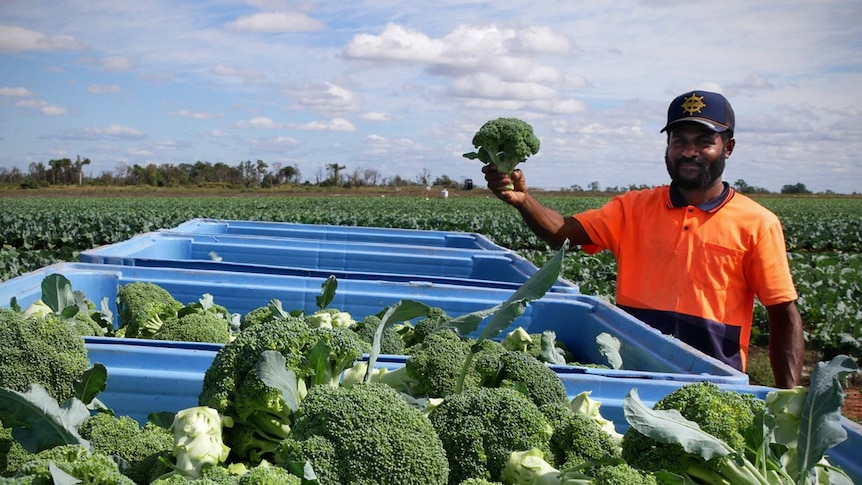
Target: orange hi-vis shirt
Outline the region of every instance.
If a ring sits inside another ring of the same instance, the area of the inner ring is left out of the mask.
[[[752,322],[755,295],[765,307],[798,299],[789,268],[782,226],[776,215],[744,195],[737,193],[726,184],[722,195],[699,206],[688,205],[673,185],[629,192],[616,197],[600,208],[575,215],[594,243],[583,247],[589,255],[607,249],[614,253],[618,266],[616,304],[637,318],[740,370],[745,372]]]

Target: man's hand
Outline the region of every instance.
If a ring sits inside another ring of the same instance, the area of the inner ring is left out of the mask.
[[[482,168],[487,185],[492,191],[496,197],[513,206],[521,208],[526,200],[527,192],[525,178],[521,170],[517,169],[510,175],[497,171],[497,167],[493,164],[486,164]],[[510,190],[503,188],[511,184],[515,188]]]

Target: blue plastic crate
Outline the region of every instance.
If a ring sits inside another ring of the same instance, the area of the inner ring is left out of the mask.
[[[384,243],[417,246],[459,248],[463,249],[506,250],[508,249],[494,243],[482,234],[453,231],[441,231],[353,226],[325,225],[282,222],[250,221],[199,218],[190,220],[175,227],[163,231],[185,234],[212,234],[254,236],[351,242]]]
[[[407,282],[413,281],[510,289],[516,289],[539,269],[531,262],[511,251],[493,251],[432,246],[412,246],[362,242],[239,236],[212,234],[179,234],[160,231],[145,233],[124,241],[85,251],[80,254],[80,261],[90,263],[211,270],[321,277],[335,275],[339,280],[358,279]],[[578,286],[561,278],[555,283],[552,292],[578,293]]]
[[[545,297],[528,305],[525,313],[516,320],[510,329],[521,326],[531,332],[554,329],[560,342],[565,343],[577,362],[592,363],[605,362],[594,339],[603,332],[617,336],[622,344],[620,351],[625,371],[576,366],[584,374],[682,381],[699,380],[747,385],[749,376],[675,339],[667,337],[599,298],[580,294],[565,295],[548,293]],[[272,299],[279,299],[287,311],[298,309],[310,313],[317,310],[317,300],[325,278],[210,271],[73,263],[59,263],[0,283],[0,304],[7,304],[13,296],[23,308],[41,297],[41,282],[48,274],[61,273],[69,279],[74,290],[81,291],[94,302],[100,302],[106,296],[116,317],[115,301],[118,286],[137,281],[148,281],[163,287],[182,303],[197,302],[205,292],[211,294],[215,302],[235,313],[244,313],[267,304]],[[514,290],[435,284],[356,280],[339,281],[335,297],[329,307],[349,312],[357,319],[376,314],[386,307],[401,300],[413,300],[444,309],[451,316],[487,309],[506,301]]]

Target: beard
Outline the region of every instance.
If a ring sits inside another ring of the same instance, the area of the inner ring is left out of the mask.
[[[726,155],[723,153],[715,160],[711,164],[702,157],[682,157],[672,162],[668,157],[666,152],[665,160],[668,173],[673,181],[680,189],[689,190],[694,190],[708,187],[721,178],[725,167]],[[701,169],[696,177],[686,177],[681,174],[680,167],[683,163],[692,163]]]

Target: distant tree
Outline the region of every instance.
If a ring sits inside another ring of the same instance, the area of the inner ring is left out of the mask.
[[[340,186],[342,183],[342,176],[341,171],[347,167],[336,163],[326,164],[326,169],[329,174],[326,181],[326,185],[336,186]]]
[[[591,181],[588,185],[587,187],[589,191],[594,192],[598,192],[601,190],[600,185],[598,181]]]
[[[570,192],[571,191],[576,192],[584,192],[584,188],[577,184],[574,184],[569,187]]]
[[[81,159],[80,155],[78,155],[74,163],[73,168],[73,173],[76,177],[79,185],[83,185],[83,167],[91,164],[91,160],[88,158]]]
[[[781,194],[809,194],[812,192],[807,189],[805,185],[801,183],[798,183],[793,185],[789,184],[783,186],[781,190]]]

